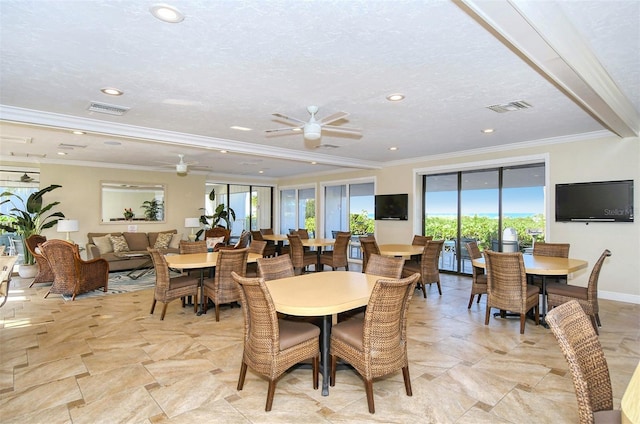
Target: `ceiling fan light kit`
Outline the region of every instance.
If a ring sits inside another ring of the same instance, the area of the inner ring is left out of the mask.
[[[323,129],[333,132],[360,136],[362,135],[361,129],[330,125],[329,124],[338,121],[350,115],[345,112],[337,112],[317,121],[315,116],[318,111],[318,106],[308,106],[306,111],[311,115],[308,121],[304,121],[296,118],[292,118],[279,113],[272,114],[282,120],[289,122],[296,126],[276,129],[266,130],[265,133],[287,132],[289,131],[294,132],[302,130],[304,135],[304,139],[311,141],[315,141],[321,138]]]

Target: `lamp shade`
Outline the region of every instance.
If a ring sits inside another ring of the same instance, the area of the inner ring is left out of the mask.
[[[200,226],[199,218],[185,218],[185,221],[184,226],[187,228],[196,228]]]
[[[78,220],[64,219],[66,220],[59,220],[57,224],[57,232],[75,232],[79,231],[79,225]]]

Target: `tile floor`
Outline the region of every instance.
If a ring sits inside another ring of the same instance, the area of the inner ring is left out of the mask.
[[[0,311],[0,423],[178,423],[209,422],[242,423],[353,423],[360,422],[409,423],[577,423],[577,402],[566,363],[550,331],[528,320],[524,335],[520,336],[518,320],[492,318],[489,326],[484,326],[484,301],[467,310],[470,278],[443,274],[443,296],[438,296],[436,286],[429,288],[426,301],[417,291],[412,301],[408,331],[413,397],[406,397],[400,372],[374,382],[376,415],[369,415],[362,380],[351,370],[338,371],[337,382],[327,398],[312,388],[310,369],[297,368],[283,376],[278,384],[271,413],[264,412],[267,382],[249,371],[243,391],[236,390],[242,347],[242,314],[239,308],[222,307],[220,322],[216,323],[212,313],[197,317],[191,308],[182,309],[178,300],[171,303],[164,321],[160,321],[158,307],[154,316],[149,314],[152,290],[65,302],[58,294],[43,300],[47,287],[30,288],[16,277],[8,302]],[[602,326],[600,336],[610,368],[616,408],[640,357],[640,305],[602,300],[601,311]]]

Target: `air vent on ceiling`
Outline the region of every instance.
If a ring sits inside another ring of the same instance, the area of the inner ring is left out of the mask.
[[[339,148],[340,146],[329,144],[322,144],[315,146],[316,149],[323,148],[328,149],[332,149]]]
[[[121,116],[125,114],[130,108],[126,107],[97,102],[91,101],[88,110],[96,112],[108,114],[112,115]]]
[[[5,143],[27,144],[31,143],[32,139],[31,137],[27,137],[9,136],[4,135],[0,136],[0,142]]]
[[[60,143],[58,146],[59,149],[73,150],[75,148],[85,148],[88,146],[86,145],[73,144],[65,143]]]
[[[503,104],[499,104],[486,107],[494,112],[501,113],[516,111],[524,109],[527,109],[532,107],[530,104],[524,101],[514,101],[509,103]]]

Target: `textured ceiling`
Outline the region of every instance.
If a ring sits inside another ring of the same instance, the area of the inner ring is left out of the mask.
[[[20,1],[1,0],[0,9],[0,130],[3,140],[0,151],[3,162],[25,160],[23,154],[45,154],[45,158],[31,157],[26,160],[161,168],[163,162],[176,163],[180,152],[187,161],[196,161],[203,172],[273,178],[344,168],[376,168],[392,162],[470,150],[610,130],[612,125],[598,114],[598,102],[589,98],[582,104],[543,70],[531,65],[531,54],[510,46],[490,23],[499,13],[477,14],[471,11],[506,2],[384,1],[181,1],[173,4],[186,15],[183,23],[163,23],[149,14],[150,1]],[[625,116],[637,135],[640,104],[640,3],[636,0],[563,2],[556,3],[578,37],[565,36],[570,53],[563,54],[572,66],[581,61],[570,56],[573,52],[593,54],[617,90],[607,104],[623,104],[612,120]],[[288,126],[271,115],[276,112],[307,121],[309,105],[318,105],[320,118],[341,110],[351,115],[335,124],[363,129],[360,137],[323,132],[322,143],[338,147],[315,148],[299,134],[266,136],[264,130]],[[86,110],[92,100],[131,108],[124,116],[111,116]],[[526,100],[533,108],[501,114],[486,109],[488,105]],[[535,21],[536,7],[552,2],[517,2],[531,17],[532,28],[540,32],[554,22]],[[106,86],[124,90],[121,97],[107,96],[99,91]],[[573,69],[589,85],[598,86],[598,79],[589,82],[590,70]],[[397,92],[407,95],[403,102],[389,102],[384,97]],[[6,137],[31,137],[31,144],[8,142]],[[517,29],[509,34],[526,44],[531,39]],[[61,143],[85,147],[65,148],[66,156],[57,156]],[[69,129],[82,129],[90,133],[82,136],[70,134]],[[496,128],[492,135],[481,134],[482,128]],[[234,125],[253,129],[245,132],[229,128]]]

